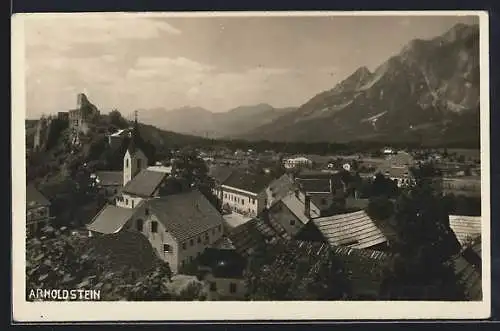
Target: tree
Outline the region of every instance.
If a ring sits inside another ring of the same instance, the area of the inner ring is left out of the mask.
[[[129,125],[128,121],[123,118],[120,112],[116,109],[113,109],[109,114],[109,123],[114,126],[120,129],[124,129],[128,127]]]
[[[195,150],[191,148],[185,148],[175,155],[172,164],[172,174],[174,178],[172,182],[168,185],[171,194],[176,188],[181,190],[187,188],[197,188],[212,204],[215,207],[220,211],[222,210],[222,203],[218,197],[212,192],[215,186],[215,182],[208,174],[208,168],[204,160],[200,158]]]
[[[398,188],[396,183],[390,179],[386,178],[385,176],[380,173],[377,173],[372,183],[371,194],[373,196],[380,196],[393,197],[397,196],[398,192]]]
[[[385,220],[392,216],[394,209],[394,204],[387,197],[383,196],[375,196],[370,199],[368,206],[367,212],[370,217],[376,220]]]
[[[430,183],[427,176],[422,175],[429,173],[430,169],[418,169],[417,174],[422,174],[415,178],[415,184],[404,191],[396,202],[395,213],[397,241],[393,247],[397,251],[397,255],[388,274],[391,296],[395,299],[422,299],[455,300],[462,299],[463,291],[455,275],[451,261],[451,257],[459,251],[460,246],[449,226],[448,211],[443,199]]]

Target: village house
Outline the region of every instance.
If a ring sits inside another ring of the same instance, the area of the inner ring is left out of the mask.
[[[309,159],[304,157],[296,157],[294,158],[288,158],[283,160],[283,165],[285,169],[308,168],[311,168],[313,164],[312,160]]]
[[[267,205],[267,198],[266,189],[272,181],[272,177],[264,174],[260,174],[242,170],[235,170],[224,182],[221,186],[222,194],[222,203],[223,207],[229,209],[233,212],[252,217],[257,216]]]
[[[118,194],[122,187],[123,181],[123,171],[97,171],[90,176],[93,181],[95,186],[104,193],[106,197],[112,197]]]
[[[213,192],[222,202],[223,196],[222,185],[229,177],[233,172],[235,168],[227,166],[221,165],[214,165],[209,168],[208,174],[214,181],[214,185]]]
[[[278,201],[269,208],[268,215],[269,220],[277,227],[279,227],[274,224],[278,223],[280,227],[284,229],[290,237],[294,237],[309,221],[312,217],[319,217],[321,214],[321,210],[311,201],[311,197],[307,195],[300,195],[297,191],[290,193]]]
[[[446,177],[442,178],[442,188],[443,194],[447,194],[462,195],[472,197],[481,197],[481,180],[480,176],[464,176],[462,177]]]
[[[398,187],[401,187],[412,184],[414,180],[411,173],[410,168],[416,164],[411,154],[404,152],[398,152],[394,155],[388,156],[384,162],[378,166],[377,170],[375,171],[375,175],[379,173],[392,180],[396,183]]]
[[[200,273],[200,277],[203,281],[205,285],[205,293],[207,293],[207,299],[212,301],[227,300],[240,300],[245,299],[247,289],[244,277],[244,272],[247,265],[247,259],[237,252],[232,244],[230,247],[207,248],[199,259],[199,265],[198,269]]]
[[[108,145],[113,149],[115,149],[122,145],[122,144],[126,137],[128,137],[130,133],[130,129],[121,129],[109,135],[108,136]]]
[[[50,215],[50,209],[51,203],[33,184],[29,184],[26,188],[26,228],[27,236],[29,237],[36,233],[40,229],[49,224],[52,218]]]
[[[199,191],[189,191],[150,199],[143,201],[135,208],[126,208],[110,205],[106,206],[92,221],[86,228],[94,235],[103,235],[115,233],[126,230],[132,230],[142,233],[149,241],[160,258],[169,263],[170,267],[175,274],[180,268],[192,262],[208,247],[218,240],[223,234],[223,217]]]

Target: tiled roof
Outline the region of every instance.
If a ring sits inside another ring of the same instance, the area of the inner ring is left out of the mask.
[[[466,244],[468,240],[474,239],[481,235],[481,216],[469,216],[453,215],[449,215],[450,226],[458,240],[461,245]]]
[[[297,179],[296,181],[303,192],[331,192],[330,184],[330,180],[328,179]]]
[[[45,206],[50,206],[51,204],[49,200],[38,190],[34,187],[36,186],[30,184],[26,186],[26,204],[27,208],[35,208]]]
[[[123,181],[123,172],[121,171],[97,171],[96,174],[97,179],[99,183],[99,185],[104,186],[117,186],[122,185]]]
[[[459,254],[454,259],[454,267],[455,273],[459,278],[464,286],[465,294],[468,300],[482,300],[482,282],[481,271],[480,266],[476,266],[468,260],[466,254]],[[479,242],[474,245],[472,249],[474,251],[480,250],[481,243]]]
[[[105,264],[113,270],[119,270],[124,268],[137,270],[144,273],[150,271],[153,267],[161,262],[157,256],[148,240],[143,234],[133,231],[124,230],[116,233],[99,236],[94,236],[85,240],[86,244],[85,248],[89,252],[96,255],[102,259]]]
[[[168,175],[167,173],[144,169],[136,175],[132,180],[127,183],[123,189],[123,193],[127,193],[143,197],[151,197],[154,192]]]
[[[304,213],[305,209],[304,201],[300,200],[294,193],[292,193],[283,198],[281,201],[304,225],[310,220]],[[311,217],[320,217],[320,210],[311,202],[310,210],[311,214]]]
[[[179,241],[183,241],[206,232],[208,230],[218,226],[223,226],[223,217],[211,203],[207,200],[203,194],[198,191],[190,191],[152,199],[147,201],[145,206],[150,209],[151,214],[154,214],[170,233]]]
[[[356,248],[367,248],[386,242],[387,239],[381,230],[376,225],[373,220],[369,217],[365,211],[359,211],[357,212],[349,213],[317,218],[313,218],[312,221],[323,235],[325,239],[329,242],[331,246],[348,246]]]
[[[273,179],[270,175],[260,174],[238,170],[232,173],[226,180],[222,185],[243,190],[258,194],[264,190],[271,182]]]
[[[224,183],[229,177],[233,172],[235,169],[231,167],[225,166],[213,166],[209,168],[209,170],[208,175],[214,179],[219,183]]]
[[[87,225],[87,229],[93,231],[105,234],[115,233],[121,230],[124,225],[131,219],[137,210],[136,209],[128,208],[118,207],[114,205],[106,205],[94,218],[91,223]]]
[[[231,230],[228,236],[233,244],[237,252],[244,255],[247,255],[260,248],[265,248],[269,242],[280,240],[275,230],[269,225],[261,219],[255,218]]]

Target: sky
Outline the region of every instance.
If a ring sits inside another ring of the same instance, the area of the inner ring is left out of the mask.
[[[458,23],[477,24],[479,18],[468,16],[343,16],[299,17],[152,17],[142,14],[69,14],[52,17],[39,14],[28,16],[24,24],[25,38],[26,116],[30,118],[75,108],[78,93],[84,92],[93,103],[104,113],[116,108],[124,114],[131,114],[133,110],[158,108],[173,109],[185,106],[199,106],[215,112],[222,112],[239,106],[268,103],[276,107],[300,106],[315,95],[329,89],[360,67],[365,66],[372,70],[397,53],[411,40],[416,38],[427,39],[440,35]]]

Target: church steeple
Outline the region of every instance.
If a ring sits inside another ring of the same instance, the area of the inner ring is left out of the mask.
[[[147,157],[141,149],[141,143],[142,141],[140,136],[138,123],[137,116],[137,110],[134,113],[134,123],[132,129],[130,133],[130,138],[128,146],[124,156],[123,174],[124,176],[124,186],[143,169],[147,167],[148,161]]]

